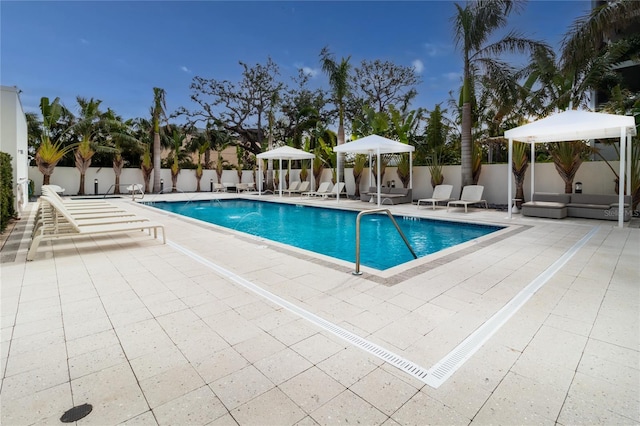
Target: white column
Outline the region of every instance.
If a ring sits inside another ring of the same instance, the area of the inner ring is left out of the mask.
[[[381,205],[381,178],[380,174],[381,172],[380,159],[381,161],[380,154],[380,150],[381,149],[377,148],[377,206],[380,207]]]
[[[513,156],[512,152],[513,146],[513,140],[510,138],[508,142],[508,161],[507,165],[508,179],[508,219],[512,219],[512,170]]]
[[[626,143],[626,129],[623,127],[621,127],[620,132],[620,155],[619,174],[619,178],[618,199],[618,225],[621,229],[623,227],[624,217],[624,198],[625,178],[625,172],[626,150],[625,141]]]
[[[531,177],[530,188],[531,186],[530,195],[530,200],[533,200],[533,196],[535,189],[535,142],[531,144]]]

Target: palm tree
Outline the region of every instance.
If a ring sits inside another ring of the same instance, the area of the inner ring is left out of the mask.
[[[172,163],[170,167],[171,172],[172,184],[172,192],[177,192],[177,183],[178,175],[180,171],[180,160],[184,153],[184,151],[182,147],[184,139],[184,134],[174,129],[172,137]]]
[[[56,140],[52,140],[53,134],[62,117],[68,113],[57,97],[52,103],[47,97],[42,97],[40,103],[40,107],[43,119],[42,124],[42,131],[40,137],[40,143],[35,155],[35,161],[39,170],[43,175],[43,185],[48,185],[50,182],[50,177],[59,161],[76,146],[74,145],[64,146],[63,139],[59,134]]]
[[[569,142],[559,142],[549,143],[549,153],[552,158],[557,171],[565,183],[565,193],[569,194],[573,192],[573,182],[575,175],[583,161],[591,151],[590,147],[581,141],[573,141]]]
[[[162,120],[165,116],[166,103],[165,100],[165,90],[160,88],[153,87],[154,95],[153,105],[151,109],[151,114],[153,130],[153,173],[154,179],[153,188],[153,192],[158,193],[161,189],[160,185],[161,167],[161,149],[160,126]]]
[[[531,52],[537,49],[546,49],[546,45],[524,38],[513,30],[500,40],[487,44],[493,34],[506,26],[508,17],[512,11],[522,8],[523,2],[519,0],[478,0],[467,2],[464,7],[456,3],[456,13],[452,20],[454,25],[454,40],[463,57],[463,84],[461,98],[462,109],[461,138],[462,187],[473,183],[472,158],[472,108],[473,88],[477,75],[482,71],[498,86],[511,87],[513,83],[511,68],[505,63],[495,58],[502,53]]]
[[[153,164],[151,156],[150,144],[144,144],[144,150],[142,155],[141,168],[142,173],[145,184],[145,192],[150,192],[150,183],[151,175],[153,171]]]
[[[524,196],[524,189],[523,189],[526,172],[529,164],[529,160],[527,154],[527,144],[519,142],[515,142],[513,145],[512,156],[513,154],[512,171],[514,176],[516,187],[515,198],[520,200],[520,204],[525,201]],[[517,206],[519,209],[520,205]]]
[[[195,174],[197,184],[196,188],[196,192],[201,192],[201,181],[203,174],[203,165],[202,160],[205,153],[209,151],[210,145],[207,132],[203,132],[198,134],[191,142],[191,152],[196,152],[198,156],[197,164]]]
[[[356,200],[360,198],[360,192],[359,188],[364,169],[368,159],[366,154],[356,154],[354,160],[353,169],[353,173],[355,184],[355,192],[354,196]]]
[[[323,71],[328,75],[330,84],[333,94],[333,100],[338,109],[338,114],[339,122],[337,136],[337,145],[339,146],[345,143],[344,117],[345,111],[345,100],[349,92],[349,75],[351,67],[349,61],[351,57],[343,58],[337,63],[328,49],[328,47],[324,47],[321,51],[320,55]],[[342,179],[344,179],[344,153],[340,153],[337,157],[337,168]]]
[[[79,135],[80,139],[74,154],[75,158],[75,164],[80,173],[79,195],[85,195],[85,178],[86,172],[91,164],[92,158],[97,151],[103,152],[112,151],[105,143],[110,131],[109,124],[115,120],[115,114],[110,109],[108,114],[102,113],[99,108],[102,100],[96,100],[92,98],[88,100],[81,97],[77,97],[77,102],[80,108],[80,112],[76,123],[68,129]]]
[[[53,143],[48,135],[43,136],[35,157],[36,164],[39,170],[43,175],[43,185],[47,185],[50,184],[50,178],[58,162],[69,152],[75,147],[71,145],[64,147],[61,141]]]
[[[85,135],[78,145],[74,153],[75,157],[75,164],[80,173],[80,181],[79,186],[78,195],[84,195],[85,179],[86,172],[89,167],[91,163],[92,158],[96,151],[92,148],[92,142],[89,136]]]

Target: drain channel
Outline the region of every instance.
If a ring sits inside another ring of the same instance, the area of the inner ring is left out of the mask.
[[[167,240],[168,245],[217,272],[217,273],[276,304],[290,311],[356,346],[394,366],[408,374],[427,384],[428,370],[382,347],[359,336],[328,321],[266,290],[228,270],[177,244]]]
[[[591,239],[601,227],[595,227],[529,284],[501,309],[428,371],[427,384],[437,389],[442,384],[493,336],[529,299],[534,294]]]
[[[599,231],[600,227],[595,227],[537,277],[502,308],[441,360],[430,369],[426,369],[380,346],[334,324],[258,286],[226,269],[179,245],[168,240],[167,244],[193,259],[214,270],[220,275],[286,309],[377,357],[432,387],[437,388],[441,385],[493,336],[525,303]]]

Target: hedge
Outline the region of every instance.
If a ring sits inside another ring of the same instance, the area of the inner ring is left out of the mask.
[[[8,224],[11,218],[15,217],[13,183],[12,159],[10,155],[0,151],[0,232],[3,232]]]

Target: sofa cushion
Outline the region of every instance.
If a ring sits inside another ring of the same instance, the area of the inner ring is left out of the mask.
[[[538,192],[533,194],[532,201],[550,202],[563,203],[565,204],[571,202],[571,194],[546,193]]]
[[[532,202],[527,202],[522,204],[522,207],[537,207],[553,209],[560,209],[565,207],[567,206],[563,203],[558,202],[536,201],[530,201]]]
[[[610,208],[610,204],[586,204],[570,203],[569,202],[568,207],[573,208],[592,209],[596,209],[605,210]]]
[[[407,195],[408,193],[408,189],[404,188],[390,188],[389,191],[390,194],[394,194]]]
[[[610,204],[618,201],[618,195],[592,194],[571,194],[571,204],[580,205],[604,205],[609,206]]]

